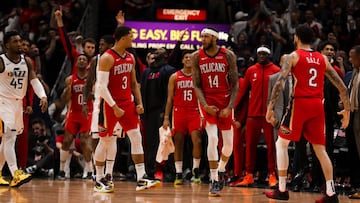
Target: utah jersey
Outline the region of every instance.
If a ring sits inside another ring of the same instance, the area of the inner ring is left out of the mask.
[[[14,99],[23,99],[23,98],[26,94],[28,83],[28,75],[29,73],[27,64],[24,56],[20,54],[20,61],[17,63],[15,63],[9,59],[7,57],[5,54],[1,54],[0,56],[2,60],[4,68],[3,72],[0,73],[0,96],[7,98]]]
[[[131,78],[131,72],[134,67],[134,59],[130,53],[128,52],[127,51],[124,57],[118,55],[114,50],[110,49],[105,52],[113,56],[114,60],[114,64],[112,68],[110,69],[109,74],[109,79],[108,88],[113,98],[116,103],[130,103],[134,101],[132,101]]]
[[[174,107],[186,107],[197,108],[198,104],[193,85],[192,75],[186,76],[181,70],[176,72],[176,77],[174,89],[174,98],[173,103]]]
[[[299,59],[296,65],[292,68],[292,72],[294,77],[294,94],[293,92],[294,97],[310,97],[323,98],[324,77],[326,66],[325,61],[323,55],[318,52],[312,51],[308,51],[300,49],[295,52],[299,55]]]

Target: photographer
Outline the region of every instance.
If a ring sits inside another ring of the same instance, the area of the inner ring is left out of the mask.
[[[36,175],[48,177],[48,176],[52,176],[54,172],[53,168],[54,168],[54,148],[48,145],[51,143],[51,136],[47,135],[47,132],[45,122],[41,118],[37,118],[32,121],[31,125],[33,132],[33,134],[29,136],[29,149],[28,166],[25,170],[26,173],[34,174]]]

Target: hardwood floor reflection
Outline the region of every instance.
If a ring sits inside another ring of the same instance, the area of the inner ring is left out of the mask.
[[[93,192],[94,183],[89,180],[71,180],[61,181],[55,180],[33,179],[32,181],[19,188],[0,187],[0,202],[13,203],[51,203],[55,202],[62,203],[85,203],[89,202],[102,203],[116,203],[120,202],[129,203],[203,203],[207,202],[214,203],[237,203],[241,202],[250,203],[277,203],[275,202],[304,203],[313,202],[322,195],[318,194],[310,193],[290,193],[290,201],[279,201],[268,199],[264,196],[263,192],[268,189],[254,188],[237,188],[225,187],[221,193],[221,197],[208,197],[209,186],[207,184],[195,185],[187,184],[175,187],[170,183],[163,183],[159,186],[151,189],[137,192],[135,190],[136,182],[127,182],[115,181],[115,192],[110,194],[98,193]],[[339,196],[340,202],[356,202],[356,200],[351,200],[344,196]]]

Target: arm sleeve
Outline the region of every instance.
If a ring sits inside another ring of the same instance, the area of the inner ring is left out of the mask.
[[[113,106],[116,104],[109,91],[108,86],[107,88],[109,81],[109,72],[102,71],[98,71],[97,74],[97,78],[95,86],[96,90],[94,91],[98,91],[99,95],[108,103],[108,105],[112,107]]]

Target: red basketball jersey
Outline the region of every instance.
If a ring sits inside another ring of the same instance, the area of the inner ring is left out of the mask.
[[[105,52],[113,56],[114,60],[114,64],[109,73],[109,81],[108,88],[113,98],[117,104],[122,103],[127,103],[132,102],[131,79],[131,72],[134,67],[134,60],[130,53],[126,52],[125,56],[119,56],[114,50],[110,49],[109,49]]]
[[[86,77],[84,78],[79,78],[75,72],[74,74],[72,74],[71,93],[71,102],[70,111],[75,112],[80,112],[80,114],[82,110],[83,96],[83,89],[86,82]]]
[[[184,74],[181,70],[180,70],[176,72],[176,77],[174,89],[174,98],[173,103],[174,107],[186,107],[197,108],[198,106],[197,100],[193,86],[193,82],[192,77],[191,75],[188,76]]]
[[[230,94],[230,90],[228,80],[228,63],[226,57],[226,48],[220,48],[218,52],[215,56],[211,57],[207,55],[203,49],[199,49],[199,65],[201,76],[201,83],[202,89],[205,95],[208,94]]]
[[[299,57],[297,64],[292,68],[292,72],[294,77],[294,97],[310,97],[323,98],[324,77],[326,66],[325,61],[323,55],[318,52],[312,51],[308,51],[300,49],[296,51]]]

